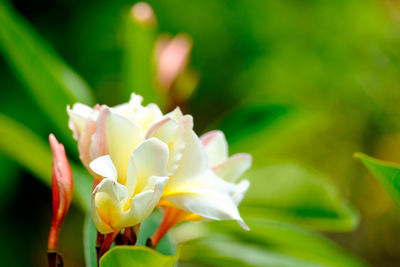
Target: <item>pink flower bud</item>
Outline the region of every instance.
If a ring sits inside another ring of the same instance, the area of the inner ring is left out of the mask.
[[[58,237],[61,226],[65,216],[69,208],[71,202],[73,190],[73,179],[71,169],[67,159],[63,145],[59,143],[53,134],[49,134],[49,140],[52,151],[53,156],[52,177],[52,183],[53,211],[51,228],[49,236],[48,245],[48,250],[57,250],[58,242]]]

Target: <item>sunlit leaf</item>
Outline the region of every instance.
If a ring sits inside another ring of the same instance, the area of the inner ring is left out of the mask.
[[[391,196],[396,203],[400,206],[400,165],[397,164],[376,159],[361,153],[356,153],[355,157],[360,159],[361,161],[372,173],[378,179],[382,185]]]
[[[240,208],[244,218],[270,218],[297,223],[307,227],[311,229],[329,231],[349,231],[354,229],[358,225],[359,219],[357,211],[341,196],[333,184],[326,178],[297,164],[286,163],[273,165],[249,171],[245,176],[250,180],[251,185]]]
[[[5,58],[8,62],[19,79],[43,111],[58,128],[59,132],[70,138],[70,135],[66,133],[65,129],[67,124],[66,105],[79,101],[88,104],[93,104],[94,102],[92,94],[86,83],[66,65],[35,31],[31,26],[10,7],[4,1],[0,1],[0,50]]]
[[[139,267],[155,266],[160,267],[173,267],[176,261],[176,257],[163,255],[159,253],[152,249],[146,247],[140,246],[116,246],[109,251],[101,258],[100,263],[100,267],[126,266]]]
[[[29,171],[42,182],[51,187],[52,156],[49,145],[42,139],[23,125],[4,115],[0,114],[0,143],[0,152],[18,163]],[[86,171],[72,164],[70,165],[73,172],[74,182],[74,194],[73,201],[77,201],[83,209],[88,210],[90,205],[91,179]]]

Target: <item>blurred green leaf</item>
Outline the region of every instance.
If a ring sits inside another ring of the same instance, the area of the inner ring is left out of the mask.
[[[361,153],[356,153],[355,157],[359,159],[371,172],[378,179],[382,185],[391,196],[396,203],[400,206],[400,165],[396,164],[397,163],[388,162],[376,159]]]
[[[41,138],[23,125],[4,115],[0,114],[0,152],[18,163],[29,171],[42,182],[51,187],[52,157],[49,145],[44,142]],[[92,180],[87,172],[81,168],[75,166],[70,162],[74,178],[74,196],[73,200],[78,202],[84,210],[89,210],[90,204],[91,186]]]
[[[163,255],[158,253],[154,250],[146,247],[138,246],[116,246],[109,251],[101,258],[100,263],[100,267],[128,266],[135,266],[139,267],[141,266],[145,267],[149,266],[166,267],[173,267],[176,261],[176,257]]]
[[[237,239],[219,234],[214,234],[212,238],[207,238],[186,244],[182,245],[182,254],[185,257],[179,261],[190,261],[191,264],[196,262],[200,266],[224,266],[228,267],[257,266],[285,267],[298,266],[304,266],[313,267],[322,265],[307,261],[306,261],[280,253],[274,252],[253,244],[247,244],[239,242]]]
[[[5,1],[0,1],[0,50],[20,80],[43,111],[58,128],[59,132],[63,134],[70,139],[70,135],[66,133],[67,117],[65,110],[67,105],[78,101],[91,105],[95,102],[90,90],[85,82],[65,64],[25,20],[16,13]]]
[[[86,267],[97,267],[97,256],[96,247],[97,231],[93,222],[92,219],[90,212],[89,211],[85,217],[83,232],[83,235],[85,262]]]
[[[350,231],[355,229],[359,222],[359,217],[357,212],[339,193],[336,188],[329,180],[324,177],[296,164],[286,163],[284,164],[277,164],[257,169],[252,170],[245,175],[250,181],[251,185],[240,208],[244,218],[270,218],[297,223],[311,229],[327,231]]]
[[[254,161],[254,167],[259,167],[264,166],[272,156],[281,156],[300,144],[303,144],[314,138],[328,127],[329,123],[325,114],[317,114],[296,108],[292,106],[280,104],[268,104],[258,105],[254,103],[250,105],[244,105],[223,118],[221,122],[213,123],[211,127],[220,129],[224,132],[229,143],[231,153],[247,152],[252,154]]]
[[[246,219],[246,222],[249,226],[251,230],[247,232],[242,230],[234,223],[212,223],[210,226],[217,231],[231,234],[231,238],[236,239],[230,242],[246,246],[253,246],[258,249],[254,253],[262,254],[262,252],[273,252],[289,256],[307,262],[311,262],[315,265],[328,266],[367,266],[364,262],[356,256],[352,255],[333,242],[323,236],[296,226],[271,220],[257,219]],[[226,241],[217,247],[218,251],[230,250]],[[232,246],[231,257],[238,251],[235,246]],[[210,246],[218,243],[213,239],[207,241]],[[256,259],[255,255],[245,262],[249,263]],[[239,256],[235,256],[246,258],[246,255]],[[282,266],[280,265],[271,265],[274,266]],[[291,266],[297,266],[296,264]]]
[[[154,80],[155,76],[155,72],[154,47],[157,35],[157,24],[154,17],[154,21],[140,22],[133,14],[132,9],[124,11],[123,44],[123,74],[122,78],[123,84],[123,97],[128,100],[132,92],[142,95],[144,99],[144,103],[152,103],[163,104],[155,86]]]
[[[136,244],[138,245],[145,246],[147,239],[150,238],[159,226],[163,216],[161,212],[157,210],[156,210],[140,224],[140,227],[138,239]],[[158,245],[156,250],[160,253],[164,254],[165,255],[174,255],[176,251],[175,246],[170,239],[168,233],[160,242]]]

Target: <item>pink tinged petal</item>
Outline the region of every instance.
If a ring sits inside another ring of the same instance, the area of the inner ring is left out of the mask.
[[[152,176],[148,179],[148,183],[144,186],[144,191],[134,196],[131,201],[131,205],[128,211],[125,212],[124,217],[124,225],[128,226],[132,226],[137,224],[141,222],[150,215],[159,201],[162,195],[165,185],[169,178],[167,177],[162,177]]]
[[[201,140],[206,150],[208,158],[209,165],[213,167],[219,164],[220,164],[227,159],[228,155],[228,145],[224,135],[223,132],[216,130],[217,131],[212,131],[207,133],[202,136],[201,135]]]
[[[185,143],[183,139],[184,131],[183,122],[177,122],[179,121],[169,117],[167,117],[162,120],[154,124],[149,130],[146,136],[146,138],[154,137],[162,141],[168,145],[170,153],[169,161],[167,167],[168,175],[172,175],[177,168],[182,155],[184,149]],[[181,120],[182,121],[183,116]]]
[[[86,126],[82,132],[78,142],[79,157],[85,167],[89,170],[89,164],[92,160],[91,156],[90,155],[90,148],[92,137],[95,132],[96,128],[96,122],[90,119],[88,119],[86,123]]]
[[[103,179],[96,187],[92,194],[92,198],[91,203],[92,206],[91,211],[93,220],[95,225],[97,229],[100,233],[105,234],[113,232],[121,228],[121,216],[122,206],[124,202],[128,195],[126,187],[110,179]]]
[[[202,190],[204,191],[188,192],[184,192],[164,197],[165,199],[170,201],[180,208],[187,211],[194,213],[202,217],[213,220],[236,220],[243,229],[249,230],[248,226],[244,222],[240,215],[236,205],[230,196],[216,191],[212,191]]]
[[[117,171],[109,155],[106,155],[99,157],[92,161],[89,165],[92,171],[101,176],[104,178],[108,178],[114,181],[117,181]]]
[[[216,166],[214,166],[214,170],[217,175],[218,176],[227,181],[232,182],[236,181],[243,173],[251,167],[252,162],[252,158],[250,154],[243,153],[239,153],[232,156],[228,158],[229,159]]]
[[[185,146],[178,167],[173,175],[171,180],[168,185],[169,188],[177,187],[187,183],[187,181],[199,176],[206,171],[207,167],[207,156],[204,147],[197,136],[192,129],[193,125],[192,116],[185,116],[183,121],[184,125],[184,138]]]
[[[232,199],[235,203],[238,206],[241,202],[243,200],[244,196],[248,189],[250,185],[250,182],[247,180],[243,180],[235,186],[235,189],[232,195],[231,194]]]
[[[106,138],[106,119],[110,114],[110,109],[106,107],[105,106],[100,113],[96,123],[96,128],[95,132],[92,136],[91,138],[90,151],[90,155],[92,159],[108,154]]]
[[[178,129],[178,125],[177,121],[171,118],[167,117],[162,120],[154,124],[148,131],[146,135],[146,139],[153,137],[154,137],[162,141],[167,144],[169,143],[176,133],[177,129]]]
[[[88,106],[79,103],[75,103],[77,104],[74,104],[72,110],[68,104],[67,108],[67,112],[69,116],[69,120],[68,124],[70,129],[73,131],[73,135],[74,139],[78,140],[86,124],[86,120],[92,112],[94,110]]]
[[[168,161],[169,155],[168,147],[166,144],[155,138],[151,138],[144,141],[133,151],[129,162],[127,180],[126,184],[130,194],[135,193],[142,192],[148,181],[151,176],[166,176],[166,169]]]

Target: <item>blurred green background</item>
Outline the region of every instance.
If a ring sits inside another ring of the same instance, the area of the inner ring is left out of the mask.
[[[156,36],[161,33],[188,33],[193,43],[188,71],[175,86],[177,91],[191,90],[198,84],[190,98],[178,102],[195,118],[195,129],[198,134],[217,128],[224,131],[230,144],[231,153],[250,152],[254,159],[253,168],[245,176],[253,183],[240,209],[252,232],[242,232],[234,223],[186,224],[171,235],[171,239],[180,240],[203,233],[205,237],[192,239],[182,246],[180,266],[397,266],[400,261],[400,211],[380,185],[353,156],[354,152],[361,151],[383,159],[400,162],[400,2],[393,0],[350,0],[310,1],[292,0],[283,1],[191,0],[148,1],[157,16],[157,25],[142,25],[128,20],[129,9],[136,2],[123,0],[51,1],[0,0],[0,208],[0,259],[8,266],[45,266],[47,237],[51,218],[51,194],[48,185],[51,169],[46,138],[51,131],[64,143],[72,162],[78,165],[76,145],[67,126],[66,104],[80,101],[89,104],[100,103],[114,105],[128,100],[128,93],[133,90],[165,104],[165,110],[171,106],[170,95],[158,97],[154,94],[154,68],[150,56]],[[66,266],[84,266],[82,235],[84,215],[80,204],[72,206],[64,224],[60,240]]]

